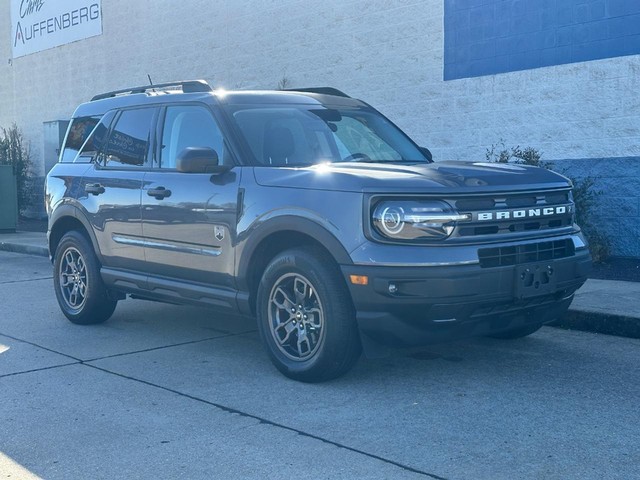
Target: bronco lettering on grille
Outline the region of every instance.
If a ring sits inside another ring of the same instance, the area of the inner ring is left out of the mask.
[[[487,212],[478,212],[474,214],[476,221],[505,220],[510,219],[520,219],[540,217],[546,217],[556,215],[570,214],[572,209],[572,205],[562,205],[562,206],[519,209],[515,209]]]

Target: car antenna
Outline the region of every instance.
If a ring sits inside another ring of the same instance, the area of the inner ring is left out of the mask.
[[[153,87],[153,84],[150,74],[147,74],[147,75],[149,82],[149,86]],[[151,89],[151,91],[156,92],[155,88],[153,89]]]

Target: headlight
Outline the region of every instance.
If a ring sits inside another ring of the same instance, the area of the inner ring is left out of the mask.
[[[415,240],[442,239],[447,238],[452,232],[457,221],[470,220],[470,216],[466,214],[457,214],[447,203],[439,201],[415,201],[389,200],[378,203],[374,209],[372,216],[373,227],[381,235],[390,239],[410,241]]]

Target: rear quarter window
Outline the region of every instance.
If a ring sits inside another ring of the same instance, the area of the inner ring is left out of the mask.
[[[86,116],[74,118],[71,122],[66,137],[65,144],[60,157],[60,162],[65,163],[69,163],[74,162],[80,150],[96,127],[101,120],[101,116]]]

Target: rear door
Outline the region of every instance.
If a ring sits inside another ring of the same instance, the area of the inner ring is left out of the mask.
[[[158,132],[158,151],[155,168],[145,174],[142,198],[142,213],[147,269],[151,275],[222,287],[234,287],[234,248],[236,231],[238,187],[241,170],[238,166],[223,174],[183,173],[176,170],[176,158],[185,147],[209,147],[215,149],[221,164],[232,163],[224,137],[211,111],[207,106],[198,104],[170,105],[161,111]]]
[[[158,113],[158,108],[151,107],[122,110],[116,113],[111,128],[100,132],[101,137],[94,147],[97,155],[93,167],[83,176],[81,188],[83,195],[80,201],[90,222],[103,257],[105,266],[130,270],[143,270],[145,265],[141,217],[141,201],[142,181],[145,171],[149,168],[153,141],[153,126]]]

